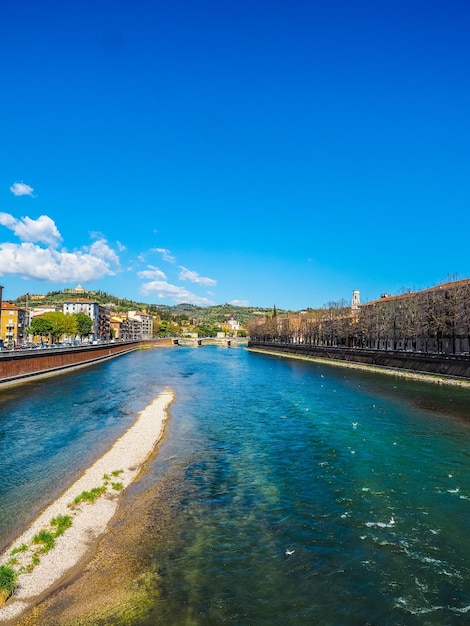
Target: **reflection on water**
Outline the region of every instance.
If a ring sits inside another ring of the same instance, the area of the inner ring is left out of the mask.
[[[150,597],[148,615],[134,623],[144,624],[400,624],[466,624],[470,615],[469,539],[466,532],[470,500],[468,391],[351,370],[209,346],[134,353],[83,372],[19,388],[0,403],[0,470],[9,477],[0,488],[2,536],[6,538],[28,509],[26,501],[34,497],[38,507],[54,493],[54,484],[63,471],[74,476],[128,426],[136,413],[169,383],[178,395],[161,449],[138,488],[155,490],[154,521],[145,540],[149,568],[158,568],[158,598]]]

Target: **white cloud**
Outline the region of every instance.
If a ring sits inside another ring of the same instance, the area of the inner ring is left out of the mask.
[[[106,245],[102,242],[99,249],[107,255],[108,259],[99,257],[94,252],[78,251],[74,252],[58,251],[51,248],[44,249],[32,243],[13,244],[9,243],[0,244],[0,261],[1,275],[12,274],[27,278],[49,281],[62,282],[85,282],[101,278],[108,275],[114,275],[115,272],[110,261],[113,252],[108,248],[109,253],[106,253]]]
[[[24,242],[38,242],[53,246],[63,239],[62,238],[53,220],[47,216],[43,215],[36,220],[26,217],[18,219],[7,213],[0,213],[0,224],[10,229]]]
[[[1,212],[0,213],[0,224],[12,230],[14,229],[15,225],[15,224],[19,221],[10,214]]]
[[[161,254],[164,261],[171,263],[175,263],[176,262],[176,258],[172,255],[171,254],[169,250],[164,248],[155,248],[152,250]]]
[[[22,182],[16,182],[10,187],[10,191],[16,196],[20,196],[27,195],[33,197],[35,197],[33,195],[34,189],[30,186]]]
[[[206,305],[215,304],[206,298],[200,297],[182,287],[177,286],[164,281],[159,281],[157,280],[146,283],[142,286],[142,293],[146,295],[152,294],[156,295],[159,299],[169,299],[176,303],[189,303],[197,305]]]
[[[245,307],[249,306],[250,304],[248,300],[243,300],[233,299],[229,304],[236,306],[240,306]]]
[[[90,281],[114,274],[120,270],[120,260],[115,250],[110,247],[102,235],[89,246],[84,246],[80,249],[70,253],[65,249],[58,249],[58,244],[63,240],[54,221],[44,214],[35,220],[25,217],[18,219],[7,213],[0,212],[0,224],[11,230],[21,240],[20,244],[8,242],[0,243],[0,275],[16,275],[21,277],[54,282],[85,282]],[[46,244],[46,248],[37,244]]]
[[[110,248],[105,239],[100,239],[92,244],[91,246],[83,248],[85,252],[89,253],[91,257],[95,257],[100,259],[108,263],[110,267],[112,267],[119,270],[120,266],[119,258],[115,251],[111,248]]]
[[[158,268],[149,264],[148,266],[149,269],[137,272],[137,276],[140,278],[147,279],[151,279],[162,280],[166,281],[167,277],[166,277],[165,273]]]
[[[214,286],[218,283],[216,280],[206,277],[202,277],[196,272],[188,269],[182,266],[179,266],[181,271],[179,275],[179,280],[188,280],[194,283],[206,286]]]

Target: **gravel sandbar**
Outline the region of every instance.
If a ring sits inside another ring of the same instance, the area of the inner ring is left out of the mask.
[[[75,482],[56,500],[40,514],[27,530],[11,544],[6,552],[1,555],[0,564],[6,564],[11,558],[11,551],[22,546],[23,550],[14,555],[19,562],[13,566],[17,570],[23,565],[32,571],[20,573],[16,591],[0,609],[0,623],[12,623],[65,581],[69,572],[73,572],[106,530],[118,507],[120,493],[137,477],[145,460],[149,457],[163,433],[168,408],[174,398],[174,391],[167,389],[155,398],[138,416],[134,424]],[[54,547],[45,554],[38,553],[39,562],[33,566],[33,555],[43,544],[34,544],[33,539],[41,530],[54,531],[51,520],[62,515],[70,515],[73,523],[62,535],[56,538]],[[106,491],[93,503],[81,502],[77,505],[70,506],[78,495],[105,485]]]

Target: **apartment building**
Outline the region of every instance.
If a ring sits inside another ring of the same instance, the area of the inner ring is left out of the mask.
[[[27,339],[25,330],[28,325],[26,309],[17,306],[9,302],[1,302],[1,315],[0,340],[3,340],[3,345],[7,347],[15,347],[18,345],[22,345]]]
[[[91,335],[93,340],[101,339],[102,340],[109,340],[111,337],[111,312],[107,309],[96,302],[85,298],[72,298],[63,302],[63,310],[64,314],[70,314],[83,313],[92,319],[93,323]]]
[[[153,320],[152,316],[145,312],[139,311],[129,311],[128,316],[129,320],[140,323],[140,335],[139,339],[146,340],[152,339],[153,335]]]

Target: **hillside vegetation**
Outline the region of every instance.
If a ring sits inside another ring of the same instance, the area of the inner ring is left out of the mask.
[[[232,315],[244,326],[251,320],[272,314],[274,308],[258,307],[248,307],[238,306],[226,303],[224,304],[204,307],[186,303],[174,305],[166,305],[147,303],[118,297],[103,291],[91,291],[81,294],[65,291],[54,291],[46,294],[42,297],[28,295],[28,308],[40,305],[48,305],[61,307],[64,301],[74,298],[82,297],[94,301],[116,312],[125,312],[131,310],[141,310],[160,318],[168,320],[173,319],[178,321],[187,320],[192,324],[212,324],[224,322]],[[27,298],[25,293],[13,301],[17,306],[25,307]],[[277,314],[284,315],[291,312],[277,308]]]

